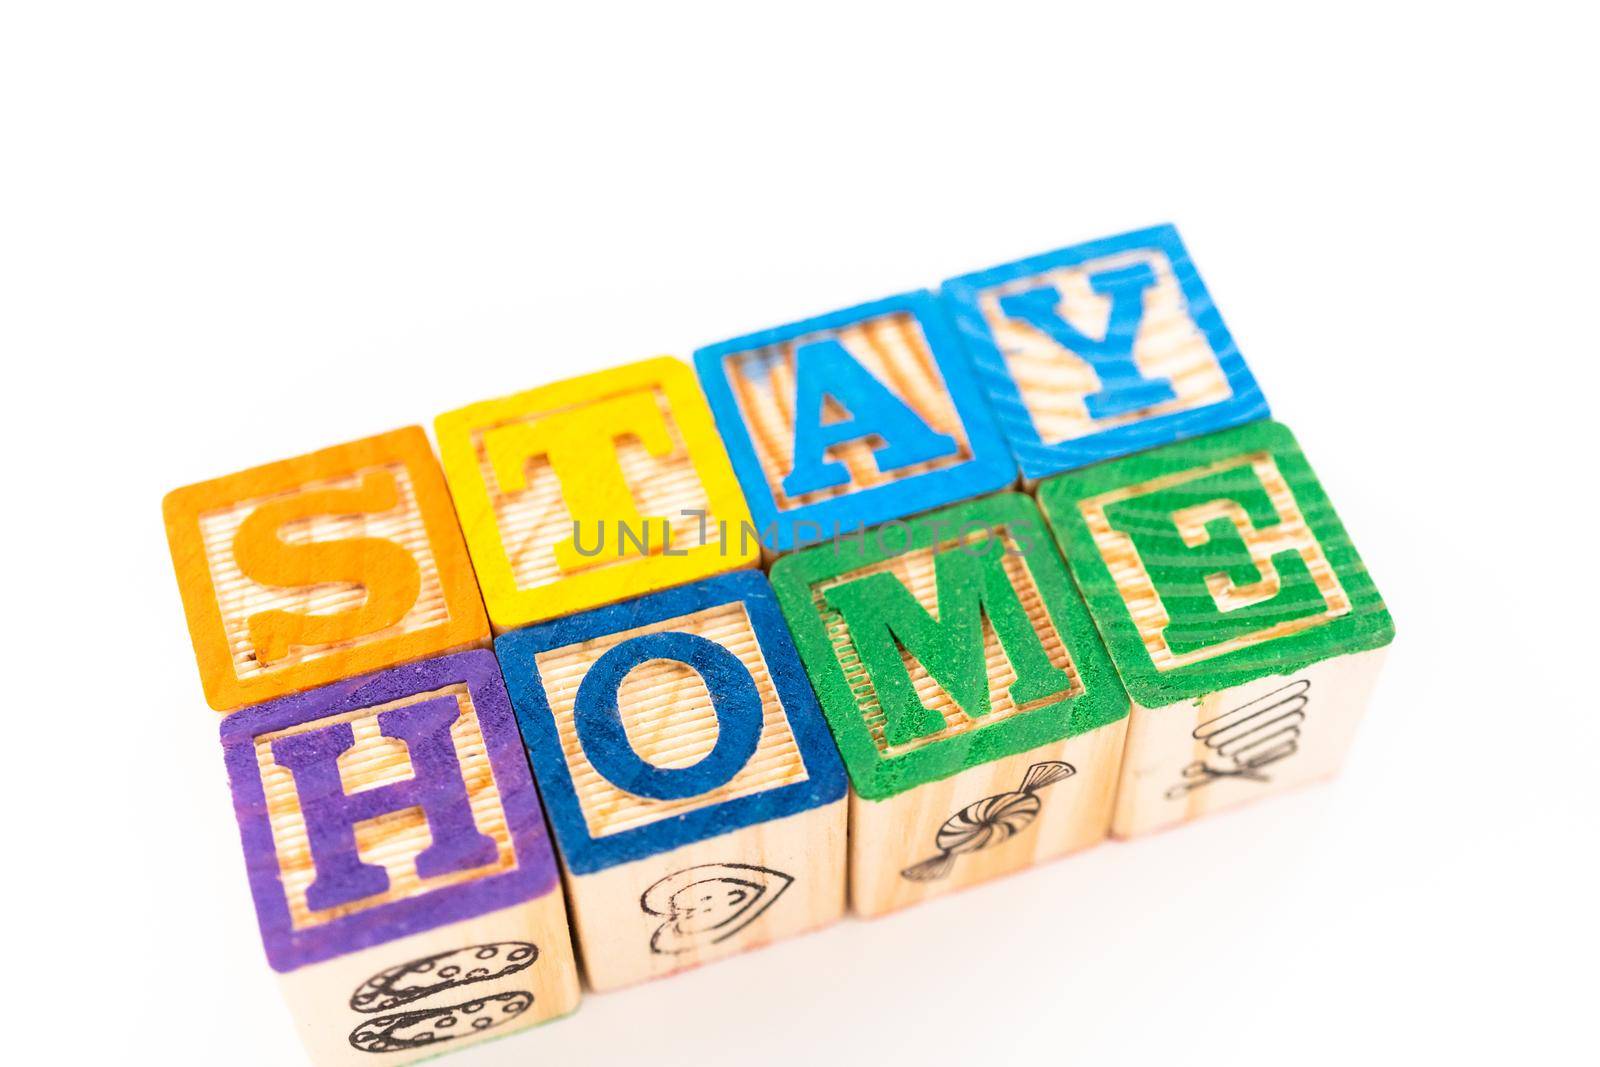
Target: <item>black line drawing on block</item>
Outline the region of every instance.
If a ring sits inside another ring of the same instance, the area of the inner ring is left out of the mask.
[[[1262,772],[1264,768],[1295,754],[1309,701],[1310,679],[1300,679],[1200,724],[1191,734],[1215,754],[1215,759],[1194,761],[1182,769],[1182,781],[1166,791],[1168,800],[1180,799],[1193,791],[1224,777],[1266,783],[1271,780]]]
[[[1039,813],[1041,802],[1036,794],[1038,790],[1072,776],[1077,772],[1071,764],[1058,761],[1045,761],[1029,767],[1018,790],[990,796],[969,805],[948,819],[936,834],[935,846],[940,854],[902,870],[901,877],[918,882],[940,880],[948,875],[957,856],[982,850],[1000,844],[1028,827]]]
[[[651,937],[650,950],[658,954],[681,954],[721,942],[740,932],[767,910],[793,882],[793,877],[775,870],[747,864],[706,864],[687,868],[658,880],[640,896],[642,911],[665,919]]]
[[[440,1044],[464,1036],[472,1036],[507,1022],[526,1011],[534,1002],[534,994],[526,991],[513,991],[495,994],[453,1006],[418,1010],[373,1018],[364,1022],[350,1034],[349,1043],[357,1050],[373,1053],[402,1051]]]
[[[373,976],[356,989],[350,1000],[350,1007],[355,1011],[369,1013],[388,1011],[439,992],[473,983],[495,979],[521,971],[532,965],[538,957],[538,948],[530,943],[512,941],[477,945],[414,960],[385,970]]]

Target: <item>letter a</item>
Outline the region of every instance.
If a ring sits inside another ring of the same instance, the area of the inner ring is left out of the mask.
[[[843,464],[826,456],[829,449],[853,440],[876,436],[881,442],[872,449],[880,473],[954,454],[958,445],[950,436],[935,431],[866,369],[836,339],[800,344],[796,350],[796,379],[794,467],[782,482],[783,492],[791,497],[848,484],[850,476]],[[831,398],[847,412],[847,418],[823,424],[825,401]]]

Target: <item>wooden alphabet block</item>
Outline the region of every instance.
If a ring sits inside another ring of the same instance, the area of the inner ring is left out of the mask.
[[[278,972],[311,1059],[321,1065],[385,1062],[406,1063],[557,1017],[575,1008],[580,992],[554,857],[498,666],[489,650],[473,650],[366,675],[237,712],[222,723],[221,735],[255,905],[269,962]]]
[[[1288,428],[1264,421],[1064,475],[1040,486],[1040,500],[1134,703],[1113,832],[1126,837],[1167,826],[1331,774],[1341,765],[1394,627],[1373,582]]]
[[[227,711],[382,667],[487,642],[488,624],[445,485],[423,430],[414,426],[175,490],[164,499],[169,543],[207,700],[214,709]]]
[[[1082,244],[947,281],[940,290],[957,323],[991,407],[1028,482],[1073,468],[1269,416],[1267,405],[1172,225],[1167,225]]]
[[[730,574],[502,636],[495,644],[555,835],[570,900],[576,939],[590,986],[599,991],[680,970],[832,922],[844,907],[846,814],[844,771],[764,575],[750,571]]]
[[[933,294],[912,292],[703,348],[694,353],[696,368],[755,520],[769,549],[783,551],[847,530],[910,515],[1013,483],[1016,469],[977,389],[968,360]]]
[[[1094,844],[1107,834],[1128,713],[1128,700],[1031,498],[1008,492],[801,551],[774,564],[772,580],[854,787],[850,800],[851,906],[863,915],[875,915],[964,887]]]
[[[748,531],[749,514],[704,400],[688,367],[672,357],[661,357],[578,377],[440,415],[435,422],[446,474],[491,620],[500,632],[757,563],[761,545]]]

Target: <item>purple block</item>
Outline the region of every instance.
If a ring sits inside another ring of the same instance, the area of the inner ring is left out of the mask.
[[[495,657],[488,650],[474,650],[384,670],[241,710],[222,722],[221,737],[252,891],[268,960],[275,970],[285,971],[540,897],[555,889],[557,878],[553,854],[522,745]],[[258,754],[260,744],[290,773],[316,874],[304,893],[315,920],[295,929],[268,810]],[[396,707],[394,702],[464,684],[474,710],[515,859],[508,870],[495,867],[499,848],[471,816],[468,789],[450,727],[460,715],[457,700],[444,694]],[[374,899],[390,889],[386,869],[363,861],[355,847],[355,826],[362,821],[415,808],[426,818],[433,841],[413,858],[423,891],[398,899]],[[411,767],[411,777],[346,793],[338,771],[337,758],[354,744],[353,721],[372,720],[380,734],[404,744]],[[427,881],[461,876],[481,867],[486,873],[427,889]],[[261,742],[257,738],[323,721],[327,723]]]

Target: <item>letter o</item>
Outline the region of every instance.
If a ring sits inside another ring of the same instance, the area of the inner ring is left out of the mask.
[[[696,797],[726,784],[748,763],[758,744],[764,723],[759,691],[748,669],[733,653],[705,638],[680,631],[637,636],[612,647],[595,661],[578,688],[574,709],[575,728],[583,751],[594,768],[617,787],[634,794],[662,801]],[[718,737],[711,751],[691,766],[664,769],[644,761],[632,747],[622,723],[618,701],[619,688],[628,673],[645,662],[658,659],[680,661],[698,672],[706,685],[718,724]]]

